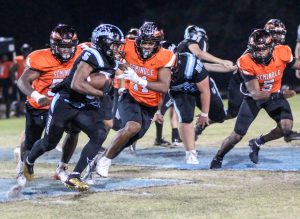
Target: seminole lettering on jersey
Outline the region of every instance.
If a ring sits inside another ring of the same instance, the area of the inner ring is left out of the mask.
[[[72,59],[65,63],[62,63],[55,58],[52,54],[50,49],[46,49],[40,50],[35,51],[30,54],[29,55],[26,60],[26,65],[30,68],[40,73],[40,75],[37,79],[32,82],[32,88],[42,94],[47,96],[51,101],[55,93],[51,93],[51,88],[55,86],[55,85],[59,83],[68,76],[73,65],[76,59],[80,54],[82,50],[82,46],[77,46],[76,52]],[[33,107],[37,109],[49,109],[49,106],[42,107],[30,97],[27,97],[29,104]]]
[[[172,67],[175,61],[175,57],[174,53],[168,50],[162,48],[154,55],[150,58],[146,60],[142,60],[139,56],[135,48],[135,42],[132,40],[127,40],[124,48],[125,54],[125,59],[132,69],[136,72],[138,76],[150,82],[154,82],[158,80],[158,69],[166,67]],[[161,99],[161,94],[157,92],[147,89],[135,84],[131,81],[127,81],[126,85],[131,95],[135,100],[143,105],[153,107],[157,106]]]
[[[133,65],[135,64],[129,64],[132,69],[136,72],[138,72],[142,75],[148,77],[153,77],[155,73],[153,69],[149,69],[144,67]]]
[[[258,75],[256,76],[258,80],[270,80],[275,78],[276,77],[280,76],[280,70],[274,72]]]
[[[53,72],[54,77],[57,78],[64,78],[69,75],[70,70],[68,69],[66,70],[57,70]]]
[[[278,45],[274,47],[272,55],[272,59],[268,65],[257,64],[252,58],[250,53],[246,53],[239,58],[237,63],[242,73],[247,76],[254,76],[258,80],[261,91],[267,91],[271,93],[277,93],[281,88],[281,83],[283,75],[284,70],[287,64],[293,61],[293,58],[290,47],[283,45]]]

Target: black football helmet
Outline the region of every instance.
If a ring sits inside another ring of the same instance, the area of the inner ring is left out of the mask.
[[[64,24],[58,24],[53,30],[51,33],[50,38],[50,45],[52,54],[61,62],[66,62],[70,60],[74,55],[76,51],[78,43],[78,37],[76,32],[75,29],[68,25]],[[69,49],[66,51],[62,51],[67,48]]]
[[[25,43],[21,46],[21,47],[20,51],[23,56],[26,57],[32,52],[32,48],[29,44]]]
[[[156,53],[158,52],[161,47],[161,41],[163,40],[164,36],[163,30],[155,23],[153,22],[145,22],[139,29],[138,35],[135,42],[136,43],[136,47],[140,57],[145,60],[151,57]],[[146,44],[154,44],[154,48],[145,48],[143,45]]]
[[[287,31],[285,26],[281,20],[277,19],[271,19],[265,24],[264,29],[270,33],[272,35],[273,41],[276,44],[283,44],[285,43],[285,39]]]
[[[162,41],[161,44],[162,48],[163,48],[173,51],[175,54],[177,47],[176,49],[176,45],[170,42],[165,40],[166,41]]]
[[[135,40],[138,35],[139,29],[137,28],[132,28],[127,32],[126,37],[127,38],[131,40]]]
[[[185,39],[192,40],[198,43],[199,43],[202,38],[207,42],[208,40],[208,38],[205,30],[202,28],[195,25],[191,25],[189,26],[185,29],[184,38]]]
[[[263,29],[257,29],[252,32],[249,38],[248,43],[248,48],[252,57],[256,63],[265,65],[268,64],[272,57],[272,53],[274,48],[274,45],[272,37],[270,33]],[[265,50],[265,54],[263,56],[262,54]]]
[[[113,25],[109,24],[102,24],[98,26],[97,26],[92,33],[92,39],[91,37],[92,47],[94,48],[110,58],[115,59],[119,58],[121,54],[123,57],[122,51],[120,50],[122,45],[124,44],[124,36],[121,30],[117,27]]]

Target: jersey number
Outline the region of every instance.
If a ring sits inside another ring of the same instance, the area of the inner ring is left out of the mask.
[[[262,89],[262,91],[271,91],[273,87],[274,79],[270,79],[272,80],[268,80],[264,81]]]
[[[65,79],[60,79],[62,78],[58,79],[53,79],[52,83],[49,88],[47,95],[50,97],[52,97],[56,94],[51,91],[51,89],[56,85],[64,80]]]

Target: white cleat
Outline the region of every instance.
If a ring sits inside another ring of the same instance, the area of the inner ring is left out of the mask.
[[[195,151],[186,151],[186,164],[191,164],[195,165],[199,164],[199,161],[197,157],[197,152]]]
[[[57,168],[53,177],[54,179],[62,181],[63,183],[67,181],[69,174],[68,176],[67,170],[67,166],[65,165],[59,165]]]
[[[95,183],[95,176],[94,176],[96,168],[96,165],[97,155],[88,165],[86,173],[83,177],[83,181],[89,185],[94,185]]]
[[[111,165],[111,159],[105,157],[101,157],[99,161],[97,162],[96,169],[96,173],[102,177],[107,177],[108,175],[109,168]]]

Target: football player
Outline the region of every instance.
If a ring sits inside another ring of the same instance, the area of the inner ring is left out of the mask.
[[[169,116],[172,129],[171,136],[172,143],[169,142],[162,138],[163,124],[156,121],[155,121],[156,129],[156,136],[155,140],[154,145],[159,146],[166,146],[166,147],[170,146],[174,147],[178,146],[182,146],[182,141],[179,135],[178,124],[178,119],[177,114],[174,110],[173,106],[173,102],[171,98],[170,97],[169,93],[166,93],[163,99],[163,101],[161,109],[156,113],[161,113],[164,117],[164,115],[169,108]],[[176,48],[176,45],[172,43],[167,41],[163,41],[162,43],[162,47],[166,49],[168,49],[174,52],[175,52]],[[154,118],[153,122],[155,120],[156,119]]]
[[[272,141],[270,140],[275,140],[282,137],[279,124],[277,126],[268,133],[259,137],[251,139],[249,142],[249,145],[251,149],[249,156],[252,162],[257,163],[258,161],[258,152],[261,146],[267,142]],[[265,25],[264,29],[270,33],[272,37],[274,45],[282,45],[285,43],[286,31],[287,33],[285,26],[281,20],[277,19],[270,19]],[[293,131],[291,131],[290,135],[284,136],[284,141],[289,142],[293,140],[299,140],[300,138],[300,133]]]
[[[189,25],[185,30],[184,36],[184,40],[178,45],[177,49],[178,53],[187,52],[194,54],[200,60],[205,62],[209,62],[223,65],[233,71],[237,69],[236,68],[231,61],[221,59],[207,52],[208,48],[208,38],[205,30],[202,28],[195,25]],[[226,118],[227,113],[224,108],[223,102],[217,87],[213,79],[209,77],[210,82],[211,96],[211,100],[209,116],[210,124],[217,122],[218,123],[222,123]],[[195,132],[196,137],[201,134],[203,130],[206,126],[202,127],[196,125]]]
[[[243,137],[246,134],[249,127],[256,117],[261,109],[264,109],[268,114],[277,124],[280,129],[277,137],[290,136],[293,124],[293,116],[288,102],[285,98],[292,97],[296,93],[289,90],[281,90],[281,82],[283,75],[284,69],[288,66],[296,69],[300,69],[300,60],[293,58],[291,50],[288,46],[274,44],[270,33],[263,29],[257,29],[249,36],[248,47],[250,52],[242,55],[238,60],[238,66],[246,86],[248,92],[243,101],[239,112],[237,118],[234,130],[222,143],[221,147],[213,159],[210,165],[210,169],[221,168],[222,166],[222,161],[224,157]],[[249,154],[253,162],[257,163],[258,159],[258,147],[252,147],[252,153]]]
[[[41,138],[43,132],[46,125],[48,111],[50,107],[50,103],[53,98],[54,94],[51,89],[57,84],[67,77],[71,69],[74,62],[81,52],[82,48],[78,46],[78,39],[76,31],[71,26],[64,24],[58,24],[52,31],[50,35],[50,48],[47,49],[37,50],[28,55],[26,62],[26,67],[24,72],[18,81],[18,88],[29,98],[26,102],[26,116],[25,139],[21,146],[21,159],[18,166],[18,179],[22,180],[24,179],[22,169],[24,158],[32,148],[34,143]],[[58,177],[63,181],[67,179],[66,164],[70,159],[69,154],[75,149],[78,139],[79,130],[74,127],[69,130],[64,142],[62,159],[56,171]]]
[[[88,135],[89,140],[82,150],[80,158],[73,171],[65,182],[65,186],[77,189],[80,191],[87,191],[88,185],[82,181],[80,176],[83,171],[98,152],[107,135],[107,131],[100,113],[102,105],[101,99],[106,95],[110,85],[105,86],[102,91],[93,87],[88,81],[88,77],[92,73],[101,71],[108,76],[113,76],[118,65],[114,58],[120,54],[120,49],[123,43],[124,39],[122,31],[116,26],[109,24],[102,24],[94,29],[91,39],[92,43],[91,48],[86,47],[76,60],[70,73],[61,85],[53,100],[49,111],[47,124],[44,137],[35,143],[25,161],[24,170],[24,175],[31,179],[33,175],[33,166],[36,159],[44,153],[55,148],[62,136],[65,129],[70,122],[75,123],[82,131]]]
[[[169,87],[171,75],[171,68],[175,62],[176,56],[172,51],[166,50],[161,48],[161,42],[163,39],[163,31],[155,22],[146,22],[140,27],[138,37],[134,40],[127,39],[124,48],[125,56],[124,58],[129,66],[124,72],[124,77],[127,81],[128,92],[124,91],[118,104],[118,110],[122,120],[122,128],[117,133],[101,158],[97,161],[96,171],[100,176],[107,177],[111,162],[122,150],[130,145],[137,140],[143,137],[151,124],[151,120],[158,108],[161,98],[161,93],[166,93]],[[158,119],[162,121],[162,116],[158,115]]]

